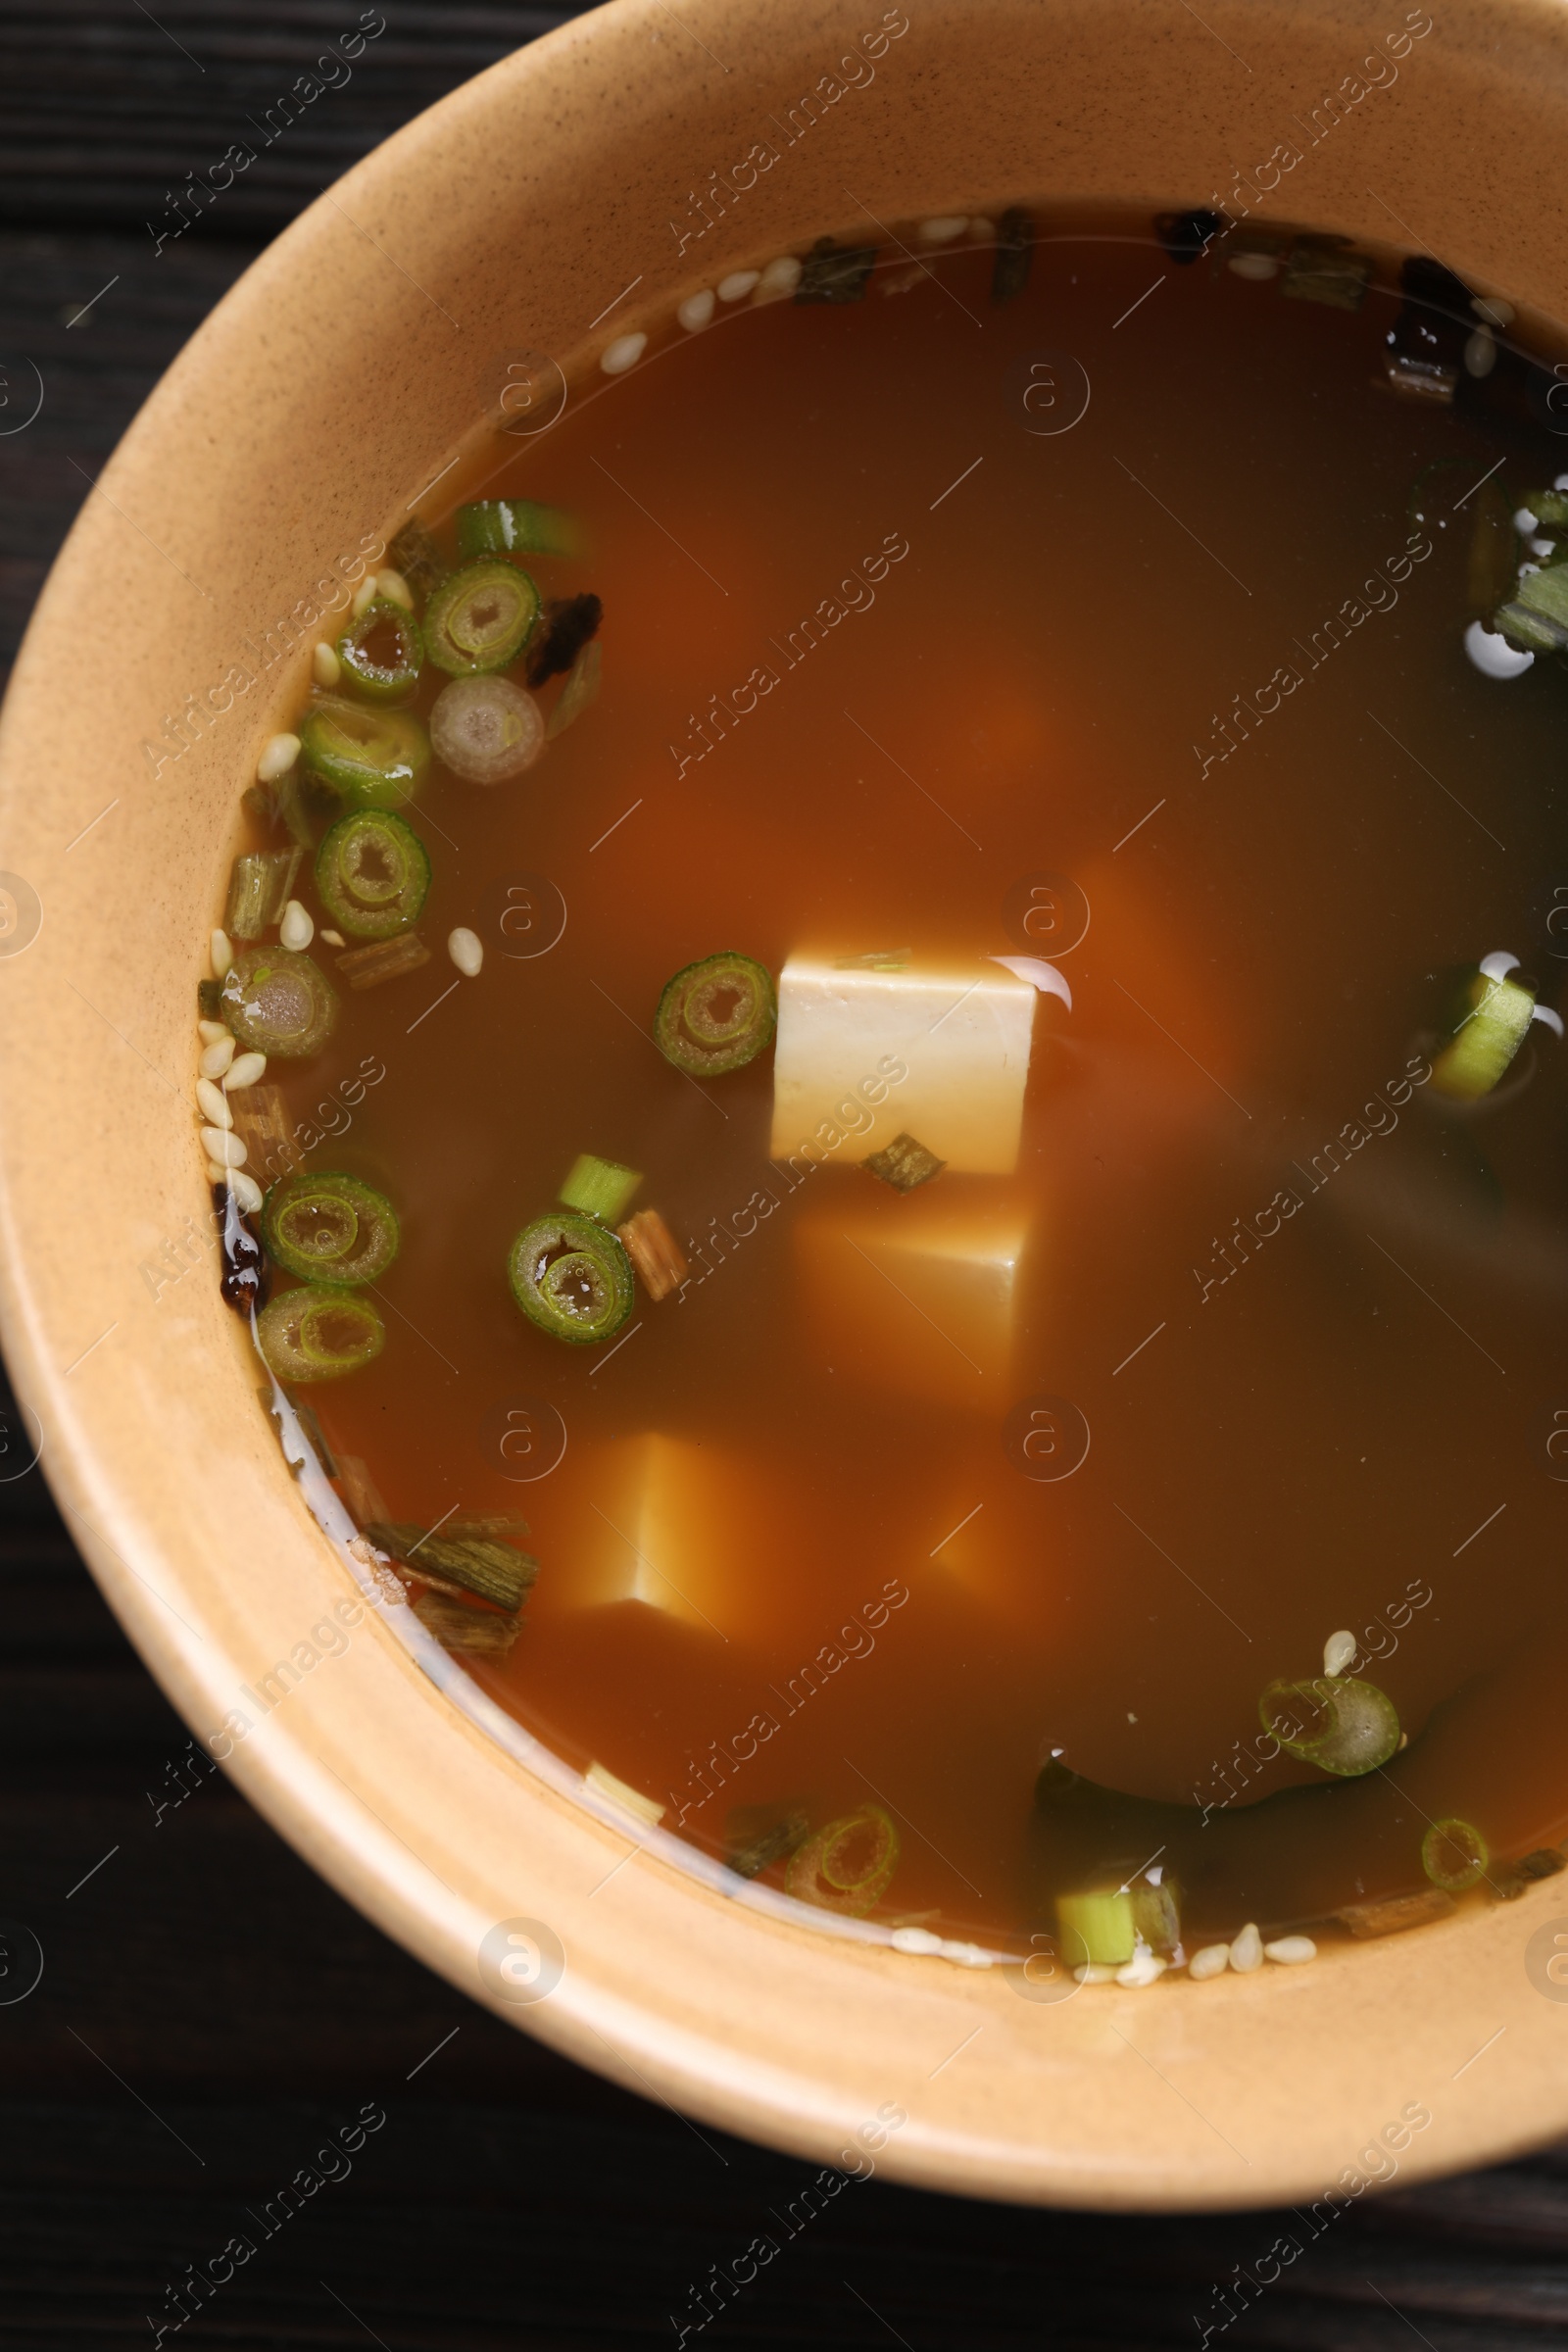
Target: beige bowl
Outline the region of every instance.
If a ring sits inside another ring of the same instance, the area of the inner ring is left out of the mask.
[[[458,1707],[375,1609],[340,1644],[309,1637],[355,1590],[351,1566],[314,1525],[255,1401],[257,1364],[203,1265],[157,1296],[143,1274],[208,1206],[191,1133],[192,1000],[241,785],[306,684],[305,599],[485,431],[511,351],[577,356],[723,272],[855,220],[846,188],[881,219],[989,212],[1031,194],[1210,203],[1260,171],[1279,218],[1431,247],[1476,281],[1559,308],[1568,18],[1554,0],[1442,0],[1435,24],[1399,0],[1292,6],[1268,0],[915,0],[880,21],[872,0],[744,6],[741,0],[624,0],[550,36],[454,94],[361,165],[262,256],[173,367],[107,467],[45,589],[4,715],[1,855],[15,921],[0,941],[0,1263],[7,1348],[70,1527],[148,1665],[261,1810],[350,1899],[455,1984],[581,2061],[704,2119],[821,2160],[963,2192],[1108,2207],[1193,2207],[1305,2199],[1396,2170],[1405,2180],[1503,2155],[1568,2127],[1562,2017],[1541,1956],[1568,1900],[1547,1884],[1520,1902],[1287,1971],[1034,2003],[1004,1977],[816,1931],[726,1895],[571,1794],[568,1776]],[[871,81],[849,91],[682,257],[670,221],[881,21],[890,34]],[[494,1959],[515,1920],[543,1923],[544,1976],[517,1944],[511,1977]],[[292,1653],[297,1682],[264,1710],[257,1684]],[[260,668],[275,646],[294,612],[301,648]],[[1336,120],[1312,109],[1361,75]]]

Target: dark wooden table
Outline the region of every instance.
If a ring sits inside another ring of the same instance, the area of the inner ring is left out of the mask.
[[[427,1974],[317,1881],[218,1775],[176,1804],[187,1736],[98,1599],[36,1469],[0,1486],[0,1920],[29,1929],[45,1955],[37,1989],[0,2007],[0,2338],[14,2352],[149,2342],[180,2318],[179,2281],[240,2234],[258,2249],[178,2331],[196,2348],[384,2346],[384,2352],[514,2352],[678,2341],[702,2283],[788,2207],[810,2169],[725,2138],[555,2058]],[[0,353],[13,418],[39,368],[44,407],[30,427],[0,438],[0,662],[8,665],[51,558],[98,466],[181,343],[266,241],[325,182],[419,108],[571,11],[383,0],[388,25],[354,71],[185,234],[157,253],[152,232],[188,172],[219,157],[359,13],[345,0],[276,0],[263,18],[226,0],[57,0],[0,18]],[[1094,2220],[946,2200],[872,2182],[852,2184],[697,2340],[856,2347],[1197,2346],[1221,2316],[1214,2292],[1304,2227],[1288,2213],[1190,2222]],[[1568,2151],[1352,2208],[1211,2341],[1325,2352],[1521,2352],[1568,2329]],[[304,2168],[333,2178],[267,2236],[269,2202]],[[317,2155],[368,2103],[386,2119],[349,2161]],[[6,1994],[29,1947],[16,1934]]]

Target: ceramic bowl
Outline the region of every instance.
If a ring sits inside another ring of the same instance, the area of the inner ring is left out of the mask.
[[[1568,114],[1568,13],[1553,0],[1440,0],[1432,17],[1397,0],[1206,0],[1201,14],[1166,0],[913,0],[883,15],[878,0],[620,0],[557,31],[454,93],[367,159],[269,248],[172,367],[89,496],[41,598],[5,710],[0,796],[0,1267],[6,1349],[69,1527],[149,1668],[260,1810],[346,1896],[452,1983],[581,2062],[706,2121],[831,2164],[954,2191],[1099,2207],[1190,2208],[1310,2199],[1500,2157],[1568,2127],[1565,2017],[1542,1958],[1568,1900],[1547,1884],[1519,1902],[1258,1976],[1057,2001],[1021,1998],[1014,1976],[907,1956],[732,1899],[574,1785],[516,1736],[509,1746],[371,1607],[339,1647],[310,1639],[357,1592],[350,1563],[314,1522],[256,1400],[257,1362],[207,1272],[158,1290],[143,1275],[208,1208],[191,1131],[192,1004],[242,783],[305,688],[316,585],[401,520],[425,485],[492,430],[511,354],[571,363],[720,273],[849,225],[847,187],[881,220],[986,212],[1033,195],[1210,205],[1239,190],[1260,215],[1434,249],[1458,270],[1551,313],[1562,309],[1561,172]],[[878,64],[683,254],[690,200],[881,26]],[[302,1648],[320,1653],[272,1704],[256,1703],[262,1680]],[[1314,106],[1352,83],[1362,91],[1314,132]]]

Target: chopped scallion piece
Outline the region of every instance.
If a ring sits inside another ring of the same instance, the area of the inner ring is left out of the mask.
[[[474,502],[460,508],[456,517],[459,549],[466,561],[481,556],[535,553],[570,557],[581,553],[582,533],[576,519],[562,510],[522,499]]]
[[[453,772],[466,780],[487,786],[509,779],[533,763],[543,748],[546,728],[534,698],[510,679],[497,676],[456,678],[439,693],[430,714],[431,743],[436,757]]]
[[[1568,492],[1555,488],[1549,490],[1535,490],[1527,493],[1521,502],[1522,509],[1534,517],[1540,530],[1544,532],[1568,531]]]
[[[243,854],[233,860],[223,925],[232,940],[255,940],[280,919],[283,907],[292,891],[302,853],[297,845],[287,851]]]
[[[418,717],[404,710],[368,707],[339,697],[324,697],[312,704],[299,725],[303,761],[309,771],[352,808],[399,808],[416,795],[429,765],[430,744]]]
[[[449,1649],[480,1656],[505,1657],[513,1650],[520,1628],[519,1617],[498,1613],[495,1609],[482,1609],[453,1599],[433,1589],[422,1593],[414,1604],[415,1614],[431,1634]]]
[[[270,947],[250,947],[239,952],[222,983],[220,1013],[239,1044],[268,1054],[300,1059],[318,1051],[333,1029],[339,1004],[335,993],[308,954]]]
[[[643,1179],[641,1173],[584,1152],[578,1156],[557,1195],[562,1204],[594,1217],[607,1225],[614,1225]]]
[[[1475,1885],[1486,1875],[1491,1858],[1490,1847],[1482,1833],[1464,1820],[1450,1817],[1431,1825],[1423,1840],[1421,1851],[1424,1871],[1433,1884],[1449,1893],[1460,1893]]]
[[[537,1576],[539,1562],[507,1544],[484,1538],[450,1539],[445,1529],[429,1533],[413,1524],[372,1522],[363,1531],[371,1544],[388,1553],[407,1574],[456,1598],[474,1595],[515,1615]]]
[[[1069,1965],[1120,1966],[1134,1958],[1138,1937],[1131,1889],[1114,1887],[1057,1894],[1055,1905],[1058,1929],[1063,1942],[1063,1955]]]
[[[652,1300],[660,1301],[684,1284],[690,1270],[687,1259],[659,1210],[647,1207],[617,1228],[618,1235]]]
[[[1506,972],[1498,976],[1478,967],[1465,976],[1458,999],[1463,1009],[1452,1025],[1449,1041],[1434,1058],[1431,1083],[1436,1091],[1457,1101],[1474,1101],[1491,1092],[1504,1075],[1523,1042],[1537,1005],[1534,983]]]
[[[263,1230],[270,1256],[289,1273],[313,1283],[353,1286],[373,1281],[395,1260],[401,1233],[395,1210],[384,1196],[351,1176],[337,1172],[293,1173],[268,1191],[263,1210]]]
[[[881,1151],[868,1156],[859,1165],[900,1193],[906,1193],[937,1176],[947,1164],[906,1133],[902,1133]]]
[[[662,1054],[677,1067],[695,1076],[725,1074],[748,1064],[767,1046],[776,1025],[777,1007],[773,983],[764,966],[737,952],[725,952],[686,966],[664,986],[656,1015],[653,1035]]]
[[[553,600],[544,607],[543,622],[530,653],[526,675],[529,686],[537,689],[555,675],[569,671],[588,643],[594,639],[603,619],[602,600],[595,594],[583,594],[564,600]]]
[[[344,817],[327,832],[316,858],[315,877],[318,894],[334,922],[353,937],[370,940],[390,939],[417,920],[430,886],[430,861],[420,839],[403,817],[384,809],[359,809]]]
[[[889,1815],[881,1807],[868,1804],[821,1829],[792,1855],[786,1877],[786,1890],[798,1899],[849,1916],[863,1916],[882,1897],[894,1874],[900,1853],[900,1837]]]
[[[510,1540],[515,1536],[527,1536],[530,1531],[530,1522],[515,1512],[501,1512],[452,1515],[444,1523],[444,1532],[453,1538],[475,1537]]]
[[[1375,1686],[1353,1677],[1323,1677],[1297,1683],[1278,1681],[1267,1687],[1258,1704],[1263,1727],[1289,1754],[1342,1777],[1356,1777],[1387,1763],[1399,1747],[1400,1728],[1396,1711],[1385,1693]]]
[[[793,1854],[805,1841],[808,1834],[808,1815],[799,1808],[782,1810],[776,1805],[754,1805],[733,1809],[726,1820],[726,1866],[740,1876],[750,1879]]]
[[[817,240],[806,260],[794,299],[799,304],[847,304],[862,298],[877,255],[874,247],[838,247],[825,235]]]
[[[311,1382],[344,1376],[368,1364],[381,1353],[386,1334],[374,1302],[336,1288],[308,1285],[277,1295],[262,1312],[255,1326],[257,1342],[267,1366],[280,1382]]]
[[[1343,237],[1299,236],[1290,252],[1282,282],[1282,291],[1288,297],[1353,311],[1361,307],[1372,272],[1371,258],[1351,252]]]
[[[410,611],[389,599],[376,596],[351,620],[336,642],[336,652],[344,673],[367,701],[384,704],[403,703],[413,694],[423,665],[424,647],[419,625]]]
[[[415,931],[407,930],[392,938],[340,954],[334,959],[352,991],[361,992],[385,983],[420,967],[430,960],[430,953]]]
[[[635,1284],[629,1259],[617,1236],[589,1216],[568,1212],[537,1217],[516,1237],[509,1256],[509,1276],[514,1297],[522,1312],[543,1331],[571,1344],[594,1345],[612,1336],[627,1320],[635,1300]]]
[[[538,590],[529,575],[509,563],[482,559],[448,576],[433,593],[426,610],[424,631],[429,659],[440,668],[455,676],[489,674],[506,668],[523,652],[541,608]]]
[[[583,648],[555,706],[546,730],[548,739],[554,740],[592,705],[600,691],[602,675],[601,650],[597,639]]]
[[[260,1184],[270,1185],[302,1164],[302,1155],[281,1088],[272,1083],[260,1083],[246,1088],[229,1097],[235,1132],[247,1148],[246,1166]]]
[[[1508,600],[1499,605],[1493,618],[1493,628],[1514,645],[1533,652],[1551,653],[1568,649],[1568,566],[1554,563],[1519,577]]]

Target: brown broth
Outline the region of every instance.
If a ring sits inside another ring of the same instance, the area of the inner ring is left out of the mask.
[[[1459,1813],[1509,1855],[1563,1833],[1568,1774],[1547,1737],[1564,1633],[1557,1547],[1568,1497],[1548,1456],[1567,1279],[1564,1051],[1544,1027],[1482,1116],[1440,1116],[1425,1085],[1440,973],[1506,947],[1551,991],[1550,891],[1568,872],[1559,800],[1564,687],[1548,662],[1502,685],[1465,659],[1465,489],[1498,463],[1511,500],[1552,479],[1559,443],[1466,386],[1455,408],[1375,384],[1398,300],[1394,257],[1355,311],[1237,276],[1223,248],[1179,267],[1139,219],[1043,219],[1027,291],[995,307],[990,250],[884,256],[858,304],[739,306],[694,336],[665,321],[628,376],[589,379],[549,433],[497,447],[485,494],[546,499],[584,519],[588,554],[526,560],[546,595],[603,596],[603,696],[521,778],[484,789],[434,771],[409,814],[433,858],[425,969],[344,1002],[331,1046],[306,1066],[273,1061],[318,1168],[340,1167],[387,1191],[404,1223],[378,1363],[308,1396],[336,1452],[363,1460],[394,1519],[521,1509],[541,1570],[509,1660],[472,1662],[477,1681],[572,1766],[599,1761],[716,1854],[730,1806],[801,1802],[814,1826],[874,1800],[900,1822],[902,1858],[880,1911],[1016,1948],[1061,1887],[1131,1849],[1169,1805],[1189,1937],[1317,1920],[1361,1897],[1419,1887],[1426,1822]],[[699,1087],[662,1060],[648,1033],[662,983],[692,959],[733,946],[764,962],[907,947],[921,960],[1052,952],[1018,930],[1018,886],[1043,871],[1071,877],[1093,910],[1087,935],[1059,956],[1074,1004],[1040,998],[1017,1173],[948,1176],[905,1199],[854,1168],[855,1137],[809,1173],[769,1160],[772,1056]],[[508,1296],[507,1249],[584,1150],[630,1164],[693,1258],[681,1297],[638,1305],[617,1345],[576,1349],[534,1330]],[[999,1373],[843,1257],[846,1226],[874,1257],[944,1197],[956,1218],[1014,1215],[1024,1233],[1012,1366]],[[1365,1635],[1411,1744],[1388,1770],[1347,1783],[1255,1751],[1264,1685],[1315,1674],[1338,1627]],[[1081,1468],[1054,1482],[1019,1475],[1004,1441],[1012,1408],[1042,1393],[1072,1400],[1093,1436]],[[1131,1801],[1115,1838],[1032,1822],[1036,1773],[1051,1752]],[[1461,459],[1425,557],[1408,557],[1410,485],[1434,458]],[[1064,413],[1085,369],[1093,397],[1069,430],[1036,433],[1022,395],[1044,352]],[[518,1482],[517,1437],[546,1404],[568,1437],[549,1476]],[[546,876],[567,910],[557,945],[523,956],[507,905],[547,908]],[[439,945],[461,923],[485,942],[483,974],[460,985]],[[806,651],[799,624],[830,598],[854,604]],[[347,1102],[342,1084],[368,1059],[386,1075]]]

